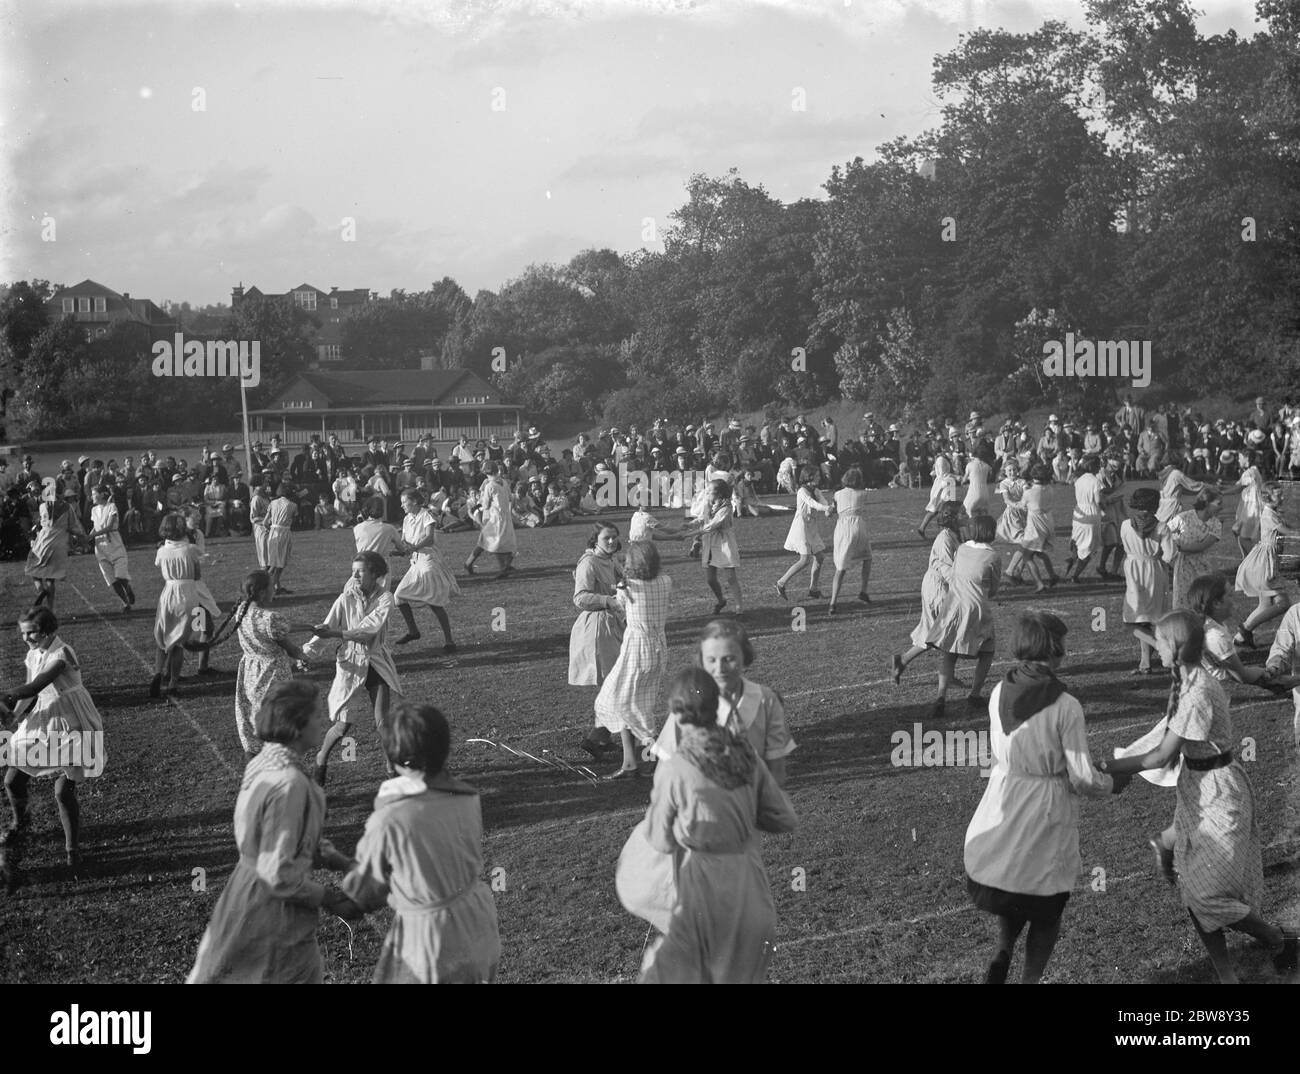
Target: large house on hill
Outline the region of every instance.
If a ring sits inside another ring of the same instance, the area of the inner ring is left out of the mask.
[[[232,289],[231,307],[235,308],[244,300],[255,298],[284,301],[305,311],[320,321],[320,327],[316,330],[314,342],[318,363],[324,367],[342,361],[341,347],[342,321],[370,300],[373,294],[367,289],[340,289],[334,286],[327,292],[305,283],[283,293],[264,293],[254,286],[245,289],[242,284]]]
[[[344,443],[363,443],[370,436],[410,442],[427,432],[439,441],[453,441],[463,434],[473,440],[496,434],[508,439],[519,426],[521,407],[501,401],[495,389],[476,374],[464,369],[420,370],[313,371],[302,374],[278,394],[269,406],[249,412],[253,434],[261,440],[278,433],[286,444],[306,443],[314,433],[323,439],[336,432]]]
[[[60,288],[44,305],[52,323],[70,314],[83,327],[87,340],[105,336],[115,323],[127,322],[141,325],[148,333],[150,343],[163,339],[169,339],[180,329],[177,320],[149,299],[132,298],[129,293],[117,293],[94,281],[87,279],[75,285]]]

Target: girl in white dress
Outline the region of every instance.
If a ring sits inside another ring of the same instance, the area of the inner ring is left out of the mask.
[[[268,535],[266,517],[272,498],[269,483],[265,481],[254,491],[250,501],[250,522],[259,569],[267,570],[267,541]]]
[[[1017,940],[1028,924],[1022,984],[1039,982],[1059,936],[1061,917],[1082,866],[1079,844],[1079,797],[1103,798],[1124,788],[1130,777],[1104,775],[1090,761],[1083,708],[1055,674],[1065,654],[1066,623],[1048,612],[1023,615],[1016,624],[1014,650],[1018,663],[994,689],[989,698],[989,735],[994,764],[982,798],[966,832],[964,858],[968,889],[975,907],[998,917],[998,946],[986,972],[985,983],[1000,984],[1006,981]]]
[[[703,521],[688,523],[684,530],[684,535],[697,534],[701,539],[701,563],[706,573],[706,581],[716,600],[713,615],[721,612],[727,602],[718,579],[720,570],[724,573],[735,603],[735,614],[742,614],[742,593],[738,573],[740,553],[734,530],[734,512],[731,487],[725,480],[715,479],[708,486],[707,515]]]
[[[357,552],[372,551],[386,559],[399,550],[402,544],[402,537],[400,531],[390,523],[384,521],[387,506],[379,496],[371,496],[364,504],[362,512],[365,517],[353,527],[355,548]]]
[[[438,551],[436,519],[425,507],[422,495],[412,488],[403,492],[401,500],[405,515],[402,531],[402,543],[411,560],[410,567],[395,591],[394,597],[407,628],[406,634],[395,642],[401,646],[419,639],[421,635],[416,625],[411,603],[422,603],[429,606],[442,629],[445,642],[443,652],[449,655],[456,652],[446,608],[450,598],[460,594],[460,587]]]
[[[84,534],[76,508],[77,492],[69,487],[59,498],[42,501],[39,508],[39,526],[31,544],[25,574],[33,580],[36,594],[35,604],[54,608],[56,582],[66,577],[68,549],[71,536]]]
[[[499,462],[490,459],[485,469],[486,478],[479,489],[479,497],[474,519],[480,528],[478,543],[465,562],[465,570],[473,575],[475,562],[485,551],[502,558],[502,568],[496,576],[498,580],[506,578],[512,571],[512,562],[518,548],[513,521],[510,489]]]
[[[165,542],[156,554],[155,565],[159,567],[165,585],[158,599],[154,632],[156,651],[154,675],[150,683],[149,696],[157,699],[163,692],[163,674],[167,673],[166,694],[175,693],[184,655],[185,643],[203,643],[210,635],[221,612],[211,593],[201,580],[200,549],[185,539],[185,521],[179,514],[171,513],[162,520],[159,532]],[[198,674],[208,674],[209,651],[202,647]]]
[[[1282,518],[1281,512],[1284,496],[1281,486],[1274,484],[1264,489],[1262,515],[1259,524],[1259,541],[1248,553],[1236,572],[1235,588],[1248,596],[1257,598],[1258,604],[1242,623],[1234,640],[1238,644],[1255,647],[1253,629],[1284,614],[1290,606],[1290,601],[1284,589],[1284,580],[1279,576],[1277,541],[1279,534],[1295,534],[1297,530],[1286,525]]]
[[[1181,511],[1180,492],[1199,493],[1205,488],[1204,483],[1189,479],[1180,469],[1171,465],[1165,467],[1161,472],[1160,506],[1157,512],[1157,520],[1166,524]]]
[[[804,466],[799,474],[800,482],[796,498],[795,513],[784,547],[800,558],[776,581],[776,590],[782,600],[788,600],[786,588],[796,575],[811,564],[808,597],[816,599],[821,597],[818,582],[824,559],[825,544],[814,515],[828,516],[834,509],[824,501],[818,489],[820,471],[814,466]]]
[[[1130,517],[1120,525],[1120,538],[1124,553],[1123,567],[1126,584],[1122,621],[1134,627],[1133,634],[1140,644],[1139,663],[1133,674],[1153,674],[1151,657],[1156,650],[1152,642],[1154,625],[1168,612],[1168,572],[1162,557],[1163,526],[1158,522],[1155,513],[1159,506],[1159,495],[1155,489],[1145,488],[1135,490],[1130,498]]]
[[[623,749],[623,765],[609,779],[636,778],[640,773],[637,757],[637,742],[647,747],[654,744],[658,730],[655,714],[655,702],[666,666],[667,654],[665,626],[669,611],[672,579],[660,573],[659,553],[650,541],[629,543],[624,566],[624,580],[617,587],[618,599],[626,621],[619,657],[602,684],[595,702],[595,714],[598,725],[620,735]]]
[[[1018,542],[1025,529],[1026,509],[1023,500],[1027,486],[1020,476],[1020,465],[1015,457],[1007,457],[1003,464],[1003,477],[994,490],[1003,497],[1004,508],[997,522],[996,533],[997,538],[1013,545],[1013,551],[1006,575],[1007,579],[1016,584],[1023,584],[1024,552]]]
[[[129,613],[135,602],[135,595],[132,589],[126,549],[122,539],[117,509],[112,499],[111,486],[101,485],[93,491],[94,505],[91,510],[92,530],[88,536],[94,543],[96,560],[105,581],[120,599],[123,613]]]
[[[292,545],[292,525],[297,512],[297,504],[293,499],[294,487],[289,481],[282,481],[279,486],[275,496],[268,507],[266,523],[267,527],[267,559],[266,568],[272,579],[274,593],[278,595],[292,593],[280,584],[282,572],[288,564]]]
[[[1025,515],[1025,526],[1018,543],[1024,551],[1025,565],[1035,582],[1036,593],[1057,584],[1058,580],[1055,569],[1047,552],[1051,547],[1054,522],[1051,512],[1045,508],[1044,503],[1048,488],[1052,482],[1052,470],[1041,462],[1030,470],[1031,483],[1024,495]],[[1045,586],[1040,569],[1046,573],[1048,581]]]
[[[954,558],[961,543],[960,531],[963,518],[961,505],[955,501],[949,501],[941,505],[938,517],[940,530],[932,545],[927,570],[921,582],[921,617],[910,636],[911,646],[902,653],[895,653],[892,658],[892,677],[895,685],[899,685],[904,669],[916,658],[929,650],[926,640],[932,627],[942,613],[947,602]]]
[[[1237,483],[1242,490],[1236,511],[1232,532],[1236,535],[1241,555],[1246,557],[1253,543],[1260,541],[1261,522],[1264,500],[1264,479],[1258,466],[1259,456],[1256,451],[1246,452],[1248,464]]]
[[[928,525],[937,515],[943,503],[959,501],[957,481],[952,471],[952,463],[945,454],[939,454],[935,460],[933,468],[934,480],[923,520],[917,531],[922,538],[926,538]]]
[[[1082,459],[1081,465],[1082,471],[1075,480],[1074,487],[1076,502],[1072,518],[1071,552],[1065,568],[1065,576],[1075,584],[1081,583],[1083,570],[1100,544],[1102,523],[1101,504],[1101,484],[1098,475],[1101,467],[1100,458],[1094,454]]]
[[[102,719],[82,682],[78,659],[72,647],[57,636],[58,620],[49,608],[35,608],[21,617],[17,626],[28,649],[26,657],[27,682],[0,700],[0,712],[7,720],[22,700],[32,701],[19,714],[23,717],[7,745],[8,763],[4,784],[13,818],[11,827],[0,840],[6,882],[13,887],[29,827],[28,798],[30,779],[55,776],[54,795],[65,837],[66,862],[71,869],[77,867],[80,813],[76,785],[87,777],[99,777],[104,763]]]
[[[862,578],[858,599],[864,603],[871,603],[867,591],[872,561],[872,550],[866,524],[868,493],[863,489],[864,480],[861,471],[852,466],[842,477],[843,487],[835,493],[834,504],[836,523],[833,539],[833,558],[835,570],[830,601],[831,610],[836,607],[842,583],[853,563],[861,563]]]
[[[995,457],[992,445],[983,439],[975,448],[972,456],[965,469],[965,478],[968,488],[963,505],[968,517],[973,518],[978,514],[992,514],[994,502],[990,483],[992,478]]]

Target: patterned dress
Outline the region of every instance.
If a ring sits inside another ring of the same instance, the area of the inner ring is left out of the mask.
[[[662,574],[652,580],[629,580],[625,588],[618,590],[620,604],[624,609],[626,624],[620,655],[601,687],[595,703],[596,723],[614,734],[628,728],[642,743],[653,744],[658,730],[654,707],[665,668],[667,653],[665,626],[669,611],[672,578]]]
[[[1229,765],[1199,772],[1184,763],[1177,785],[1174,854],[1183,904],[1194,914],[1203,931],[1213,931],[1232,925],[1263,905],[1262,853],[1256,820],[1253,787],[1241,762],[1235,757]],[[1182,752],[1185,759],[1208,759],[1230,750],[1235,740],[1227,696],[1221,684],[1202,668],[1184,668],[1178,706],[1169,728],[1184,739]]]
[[[8,744],[9,765],[32,777],[64,775],[75,782],[101,774],[104,760],[102,720],[90,695],[83,685],[78,661],[73,648],[56,635],[45,649],[29,649],[24,659],[29,683],[59,660],[65,664],[61,673],[39,693],[33,707],[26,712]]]
[[[240,859],[218,900],[187,983],[322,983],[322,959],[316,936],[325,887],[310,877],[325,818],[325,793],[296,768],[291,752],[279,743],[268,743],[247,765],[235,808],[234,825]]]
[[[460,587],[444,561],[435,543],[411,554],[409,568],[393,595],[397,601],[407,603],[422,603],[437,607],[445,607],[452,597],[460,594]],[[402,539],[409,546],[415,546],[433,536],[436,543],[436,519],[428,510],[421,510],[404,518],[402,529]]]
[[[276,683],[291,678],[293,673],[288,654],[279,643],[289,635],[289,624],[283,615],[250,603],[239,626],[237,634],[243,653],[237,672],[235,703],[237,731],[245,754],[255,754],[262,747],[255,731],[255,719],[263,699]]]
[[[1209,550],[1193,553],[1183,551],[1183,547],[1202,542],[1212,535],[1217,542],[1222,533],[1221,521],[1217,518],[1202,520],[1195,510],[1188,510],[1173,517],[1167,524],[1169,539],[1174,551],[1173,562],[1173,584],[1171,610],[1189,609],[1189,592],[1191,583],[1199,576],[1211,573],[1214,569]]]

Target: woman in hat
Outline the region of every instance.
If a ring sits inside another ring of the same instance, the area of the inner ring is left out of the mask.
[[[1168,572],[1162,557],[1162,537],[1165,531],[1155,515],[1160,503],[1158,491],[1148,488],[1134,490],[1130,498],[1130,516],[1120,525],[1120,540],[1124,555],[1123,566],[1126,585],[1122,621],[1133,626],[1133,636],[1140,642],[1139,665],[1133,673],[1147,675],[1154,673],[1150,657],[1156,651],[1150,640],[1154,626],[1168,611]]]
[[[72,534],[85,536],[76,508],[78,491],[69,485],[57,499],[42,501],[39,508],[39,522],[34,533],[24,573],[33,581],[35,592],[34,607],[44,606],[54,611],[56,582],[66,577],[69,541]]]

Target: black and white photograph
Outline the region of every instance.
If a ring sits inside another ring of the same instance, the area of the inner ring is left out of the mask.
[[[0,982],[8,984],[1144,984],[1154,1017],[1108,998],[1107,1045],[1250,1050],[1250,1004],[1171,986],[1300,984],[1300,0],[0,0]],[[53,1044],[149,1044],[83,999],[36,1033]]]

